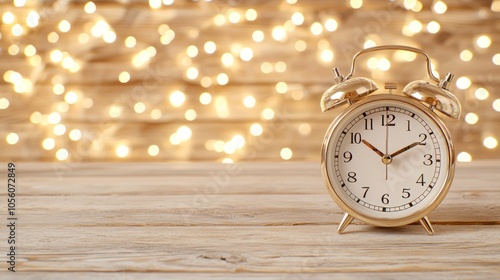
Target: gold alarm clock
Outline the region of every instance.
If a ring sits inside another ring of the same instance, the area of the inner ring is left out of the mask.
[[[453,180],[455,164],[455,153],[450,134],[436,111],[443,116],[458,119],[461,111],[460,103],[454,95],[447,90],[454,76],[449,73],[441,80],[433,74],[430,60],[427,54],[419,49],[406,46],[388,45],[364,49],[353,56],[350,73],[345,77],[334,67],[335,84],[324,93],[321,100],[321,111],[326,111],[339,106],[348,105],[333,121],[327,131],[323,142],[321,162],[323,177],[328,190],[333,199],[345,213],[337,231],[341,234],[354,218],[375,226],[392,227],[405,225],[419,221],[430,236],[434,231],[427,215],[439,205],[447,193]],[[378,89],[377,84],[368,78],[353,76],[357,58],[363,54],[383,50],[397,50],[413,52],[421,55],[426,59],[427,73],[432,82],[420,80],[411,82],[403,88],[402,94],[396,94],[397,84],[391,81],[385,84],[386,93],[374,94]]]

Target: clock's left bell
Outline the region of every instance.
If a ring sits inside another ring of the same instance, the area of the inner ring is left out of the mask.
[[[335,77],[335,84],[325,91],[321,99],[321,108],[323,112],[324,112],[347,102],[350,104],[354,103],[362,97],[371,93],[377,90],[378,88],[377,84],[373,81],[367,78],[361,77],[346,79],[342,76],[337,68],[334,68],[333,70]]]

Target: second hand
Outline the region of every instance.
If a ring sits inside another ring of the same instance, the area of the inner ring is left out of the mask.
[[[389,128],[387,121],[388,123],[388,107],[386,107],[385,116],[386,135],[386,148],[385,153],[387,156],[388,152],[388,140],[389,142],[388,133],[388,126]],[[388,164],[384,165],[386,166],[385,179],[388,180]]]

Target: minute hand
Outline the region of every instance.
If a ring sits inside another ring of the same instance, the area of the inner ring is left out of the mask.
[[[416,146],[421,145],[425,145],[424,143],[420,142],[415,142],[398,150],[390,155],[392,158],[402,153],[407,151]]]

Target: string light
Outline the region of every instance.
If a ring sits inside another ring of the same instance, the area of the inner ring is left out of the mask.
[[[94,106],[94,96],[73,83],[81,74],[73,75],[82,69],[88,70],[87,65],[102,57],[83,57],[80,51],[66,44],[71,39],[84,48],[98,49],[120,40],[115,47],[128,48],[118,55],[129,58],[128,67],[115,68],[113,83],[121,83],[125,87],[135,85],[147,87],[141,80],[140,70],[155,71],[157,53],[165,58],[165,46],[175,42],[167,49],[176,58],[170,69],[182,69],[180,80],[169,80],[151,92],[167,90],[163,98],[168,106],[149,98],[122,101],[117,99],[106,104],[95,98],[95,111],[104,108],[106,116],[113,119],[112,123],[119,123],[130,118],[148,119],[156,124],[170,122],[172,114],[187,123],[166,135],[167,145],[181,145],[187,141],[191,141],[198,129],[192,122],[201,116],[211,118],[213,114],[222,119],[238,116],[238,102],[250,116],[259,117],[266,126],[276,117],[277,100],[299,101],[309,97],[309,88],[290,83],[287,67],[297,69],[296,62],[266,54],[267,50],[273,48],[288,55],[295,53],[307,58],[310,53],[325,68],[337,57],[343,55],[326,32],[335,32],[342,24],[341,20],[295,6],[279,21],[273,21],[273,26],[264,26],[268,18],[266,14],[261,17],[260,8],[229,7],[203,25],[211,28],[225,25],[240,32],[244,39],[227,42],[217,37],[209,37],[201,27],[181,28],[176,40],[177,25],[172,21],[153,26],[154,40],[150,40],[132,30],[127,34],[113,17],[107,17],[105,9],[97,13],[96,1],[85,1],[78,7],[86,13],[81,19],[54,17],[55,22],[48,20],[46,13],[24,0],[14,0],[12,10],[4,9],[1,20],[4,25],[0,38],[7,42],[3,50],[15,59],[22,59],[28,68],[13,68],[3,73],[3,78],[21,98],[28,98],[31,92],[38,94],[38,72],[41,66],[52,69],[47,74],[53,94],[51,107],[28,113],[30,123],[40,125],[47,134],[38,139],[44,151],[56,151],[49,154],[59,160],[68,160],[71,146],[82,139],[86,127],[74,128],[74,114],[91,115],[94,111],[86,111]],[[205,141],[206,150],[224,154],[216,156],[218,161],[231,163],[244,157],[248,139],[261,137],[265,129],[262,123],[255,122],[246,127],[248,135],[232,130],[225,136]],[[437,34],[443,26],[435,20],[423,23],[418,20],[433,19],[413,14],[422,10],[423,4],[417,0],[402,0],[402,4],[407,11],[409,20],[401,30],[405,36],[412,36],[424,30],[431,34]],[[470,62],[488,55],[494,65],[500,65],[500,54],[485,50],[494,44],[490,35],[478,34],[468,46],[459,53],[461,61]],[[279,95],[263,96],[259,89],[231,98],[225,93],[241,83],[240,70],[250,71],[261,70],[255,74],[264,77],[267,92],[275,90]],[[477,87],[477,81],[463,75],[456,80],[456,87],[479,101],[487,100],[491,94],[485,87]],[[366,59],[366,67],[375,74],[392,69],[391,62],[387,58],[373,56]],[[386,39],[371,31],[358,38],[365,49],[385,43]],[[28,37],[38,33],[39,24],[50,25],[46,39],[50,44],[44,49]],[[469,107],[464,122],[475,126],[479,121],[479,116],[471,111],[480,112],[482,123],[484,117],[479,109]],[[0,97],[0,110],[13,110],[20,98]],[[308,137],[312,132],[312,124],[304,122],[297,125],[292,133]],[[410,52],[395,52],[393,57],[397,62],[414,61],[418,55]],[[149,144],[133,152],[159,156],[160,146]],[[156,10],[173,4],[174,0],[148,0],[149,7]],[[123,144],[115,147],[114,154],[121,159],[131,155],[129,146]],[[433,1],[431,7],[435,14],[447,13],[446,1]],[[199,110],[195,107],[178,108],[192,103],[186,102],[197,94],[201,105],[208,105]],[[497,145],[497,139],[491,135],[483,139],[483,146],[493,150]],[[294,146],[280,149],[280,157],[284,160],[292,159]],[[19,143],[19,134],[12,132],[4,138],[11,145]],[[345,1],[353,9],[363,8],[363,0]],[[461,152],[458,161],[469,161],[473,158],[468,152]],[[491,103],[493,110],[500,113],[500,98]],[[99,149],[104,149],[104,144],[92,144]],[[295,5],[296,0],[286,0],[289,5]],[[135,94],[126,92],[123,96],[129,98]],[[202,90],[217,92],[214,96]],[[441,22],[448,33],[450,27]],[[186,91],[172,90],[172,86]],[[431,69],[437,75],[435,64]],[[193,142],[183,147],[193,147]],[[135,82],[131,84],[131,72]],[[227,135],[234,135],[228,141]]]
[[[472,160],[472,158],[470,154],[466,152],[460,152],[457,157],[457,161],[460,162],[471,162]]]

